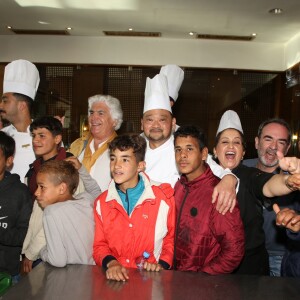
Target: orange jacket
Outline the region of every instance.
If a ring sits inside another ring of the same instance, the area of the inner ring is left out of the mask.
[[[173,190],[169,184],[154,185],[145,174],[141,173],[142,178],[144,181],[145,189],[133,210],[130,216],[127,215],[117,191],[113,179],[108,190],[103,193],[96,199],[94,208],[95,226],[95,235],[93,249],[93,256],[97,265],[102,265],[104,259],[109,256],[113,256],[125,267],[136,268],[135,260],[145,251],[150,253],[149,262],[156,263],[160,260],[172,266],[174,247],[175,207],[173,194]]]

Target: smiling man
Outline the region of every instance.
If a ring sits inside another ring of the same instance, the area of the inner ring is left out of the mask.
[[[121,127],[123,114],[119,100],[108,95],[96,95],[88,98],[88,117],[90,133],[87,137],[82,137],[73,142],[70,148],[70,152],[77,156],[89,172],[91,176],[95,179],[100,187],[103,191],[107,189],[110,181],[111,181],[110,170],[110,160],[108,148],[108,144],[117,136],[116,131]]]

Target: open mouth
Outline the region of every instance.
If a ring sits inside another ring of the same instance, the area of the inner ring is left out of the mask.
[[[234,159],[236,155],[236,153],[232,151],[228,151],[225,153],[225,157],[228,159]]]

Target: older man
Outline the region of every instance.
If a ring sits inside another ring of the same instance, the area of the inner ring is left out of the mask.
[[[102,191],[107,189],[111,179],[110,172],[110,159],[108,149],[108,144],[117,136],[116,131],[121,127],[123,114],[119,100],[108,95],[96,95],[88,98],[88,107],[89,135],[78,139],[73,142],[69,151],[79,158],[79,159],[87,169],[92,177],[96,180]]]
[[[26,60],[16,60],[5,66],[2,101],[0,107],[1,117],[12,124],[4,128],[1,130],[13,137],[16,143],[16,149],[13,168],[10,172],[19,174],[22,183],[29,168],[29,164],[35,160],[35,155],[32,146],[32,139],[29,130],[29,126],[31,123],[31,108],[36,95],[40,79],[38,70],[34,64]]]
[[[277,174],[281,172],[279,165],[278,166],[279,160],[277,154],[278,150],[284,156],[286,155],[291,144],[291,132],[290,127],[286,121],[277,118],[273,118],[262,122],[259,127],[257,136],[255,139],[255,145],[258,154],[258,158],[246,160],[245,159],[244,164],[251,167],[255,167],[265,172]],[[276,226],[276,215],[269,203],[265,203],[263,212],[264,216],[264,228],[266,239],[266,247],[269,255],[270,273],[271,276],[281,276],[281,264],[283,256],[288,246],[288,241],[284,228]],[[274,198],[274,202],[278,204],[281,208],[288,207],[293,209],[300,199],[300,194],[298,190],[286,196],[278,197]]]
[[[154,180],[160,182],[166,182],[174,186],[180,176],[176,166],[175,157],[173,132],[175,131],[176,123],[176,119],[173,117],[169,99],[167,79],[163,74],[158,74],[153,79],[147,78],[145,93],[144,113],[141,122],[141,128],[146,138],[147,146],[145,161],[146,161],[146,173]],[[216,176],[223,178],[221,182],[216,187],[213,194],[213,202],[219,197],[217,208],[219,212],[224,213],[229,209],[232,211],[235,205],[235,188],[238,180],[228,170],[224,172],[224,170],[211,160],[210,156],[207,161]],[[230,174],[230,176],[224,176]]]

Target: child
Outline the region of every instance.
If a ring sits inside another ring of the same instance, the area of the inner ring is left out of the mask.
[[[193,126],[182,126],[174,133],[175,157],[178,169],[182,176],[175,186],[175,198],[177,217],[176,227],[174,260],[175,268],[182,271],[201,271],[210,274],[215,274],[230,273],[238,266],[242,259],[244,254],[244,231],[238,207],[235,207],[232,212],[224,215],[220,214],[215,208],[217,204],[212,204],[211,200],[214,187],[218,184],[219,180],[212,172],[209,167],[205,162],[209,151],[205,145],[203,133]]]
[[[163,268],[168,269],[172,266],[174,241],[175,213],[173,190],[169,184],[156,185],[142,172],[145,167],[144,156],[145,158],[146,143],[144,138],[138,135],[123,135],[115,138],[109,145],[110,157],[110,168],[112,180],[107,190],[96,199],[94,211],[95,221],[95,232],[93,256],[97,265],[102,265],[106,270],[107,279],[122,281],[129,279],[127,268],[136,268],[136,259],[146,251],[151,255],[143,267],[148,271],[158,271]]]
[[[90,176],[86,170],[74,156],[66,161],[51,160],[42,165],[37,175],[37,181],[38,187],[35,193],[38,204],[44,209],[43,224],[46,240],[46,245],[41,249],[40,254],[41,259],[57,267],[63,267],[68,264],[94,264],[92,253],[94,230],[93,209],[94,199],[98,196],[101,191],[96,181]],[[73,196],[78,186],[79,178],[79,173],[75,166],[80,169],[80,175],[85,185],[86,192]]]
[[[17,282],[19,278],[20,266],[20,257],[22,246],[27,230],[32,207],[31,197],[28,188],[21,182],[18,174],[11,174],[5,170],[10,168],[13,162],[13,157],[15,149],[15,142],[13,138],[0,131],[0,214],[0,272],[6,272],[13,276],[13,282]]]
[[[39,170],[44,162],[52,160],[62,160],[68,157],[72,156],[72,154],[65,151],[64,147],[61,147],[62,139],[62,132],[63,130],[61,122],[56,118],[49,116],[44,116],[33,121],[30,126],[30,130],[32,137],[33,149],[37,158],[30,166],[30,168],[25,177],[25,179],[32,195],[33,201],[35,198],[34,194],[37,188],[36,177]],[[33,207],[32,215],[30,219],[28,231],[25,238],[22,251],[24,255],[22,269],[25,274],[31,271],[33,266],[37,265],[40,261],[39,256],[39,252],[46,242],[42,224],[43,211],[35,200]]]

